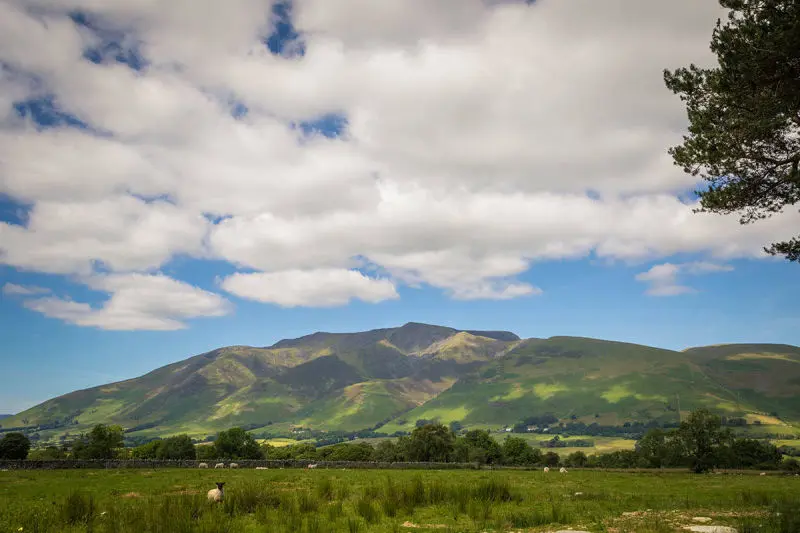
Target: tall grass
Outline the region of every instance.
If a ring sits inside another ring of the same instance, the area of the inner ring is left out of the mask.
[[[71,492],[66,498],[61,506],[61,519],[66,525],[88,524],[93,521],[96,511],[94,499],[91,495],[86,495],[80,492]]]

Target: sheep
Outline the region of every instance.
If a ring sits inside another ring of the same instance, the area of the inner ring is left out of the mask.
[[[308,467],[310,469],[317,468],[318,465],[316,464],[309,464]]]
[[[766,472],[762,472],[758,475],[763,476],[767,475],[766,474]]]
[[[560,469],[560,473],[567,473],[567,469],[565,467],[561,467]]]
[[[208,500],[214,502],[222,502],[224,495],[223,487],[226,482],[216,482],[217,487],[216,489],[212,489],[208,491]]]
[[[549,470],[549,467],[544,467],[543,471],[546,473],[549,472],[550,468]]]
[[[233,469],[234,468],[238,468],[238,463],[230,463],[229,467]]]
[[[198,468],[202,468],[200,469],[206,468],[207,470],[209,464],[202,462],[200,464],[199,462]]]
[[[224,468],[224,463],[217,463],[214,468],[216,469],[219,468]]]
[[[260,466],[256,467],[256,470],[266,470],[269,468],[267,467]]]

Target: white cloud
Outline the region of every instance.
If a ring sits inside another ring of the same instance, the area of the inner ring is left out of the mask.
[[[51,317],[81,326],[88,326],[108,330],[174,330],[186,328],[185,320],[191,318],[224,316],[232,310],[229,302],[218,295],[161,275],[126,274],[121,275],[95,276],[85,280],[90,287],[110,294],[110,298],[99,307],[56,297],[49,297],[30,299],[24,302],[25,307]]]
[[[163,201],[148,202],[128,196],[117,196],[91,202],[40,201],[33,207],[26,227],[0,223],[0,262],[23,269],[54,273],[68,274],[72,273],[89,274],[98,262],[115,271],[156,269],[176,254],[203,255],[202,242],[207,230],[207,220],[200,215],[189,212]]]
[[[684,265],[687,271],[692,274],[700,274],[706,273],[727,272],[735,270],[729,265],[718,264],[700,261],[702,262],[695,262]]]
[[[8,282],[3,285],[2,293],[6,295],[25,296],[30,296],[51,293],[50,289],[36,286],[26,285],[20,285]]]
[[[697,292],[694,288],[679,283],[678,279],[681,274],[690,275],[697,275],[711,273],[728,272],[733,270],[732,266],[705,262],[693,262],[680,264],[666,263],[653,266],[647,271],[636,275],[636,281],[646,282],[651,284],[645,293],[652,296],[673,296]]]
[[[213,257],[261,272],[228,277],[225,289],[282,305],[340,305],[350,300],[395,297],[395,284],[429,284],[458,299],[510,298],[537,294],[541,289],[517,280],[535,262],[597,256],[608,260],[660,261],[682,252],[713,260],[764,257],[763,245],[795,234],[800,218],[795,212],[743,227],[735,217],[694,214],[675,194],[694,185],[665,152],[680,141],[687,123],[681,101],[664,87],[662,69],[714,61],[707,45],[720,10],[716,2],[616,0],[540,0],[530,5],[509,0],[294,0],[294,20],[306,43],[305,57],[273,57],[262,44],[273,23],[270,0],[199,0],[110,2],[98,0],[13,0],[0,3],[0,60],[11,67],[0,72],[0,192],[35,205],[25,226],[0,224],[0,263],[27,270],[90,276],[100,266],[112,272],[155,272],[176,256]],[[149,64],[141,73],[115,63],[95,65],[80,56],[98,38],[66,17],[73,8],[87,12],[95,25],[125,33],[124,46],[135,46]],[[52,92],[59,106],[102,131],[69,129],[43,130],[9,113],[13,101]],[[328,113],[341,113],[349,124],[341,139],[303,138],[289,123]],[[375,280],[351,271],[366,260],[392,279]],[[67,316],[97,316],[96,311],[56,302]],[[276,285],[300,280],[311,284],[292,297]],[[230,113],[233,100],[247,105],[248,115],[235,120]],[[688,291],[673,279],[650,291]],[[228,217],[212,225],[203,214]],[[707,267],[683,267],[680,274],[691,274]],[[170,199],[147,202],[130,195]]]
[[[525,296],[539,295],[543,292],[538,288],[526,283],[517,283],[503,282],[495,283],[483,281],[478,285],[465,288],[459,287],[453,290],[453,298],[459,300],[476,300],[480,299],[507,300]]]
[[[221,285],[223,289],[242,298],[287,307],[331,307],[344,305],[355,299],[370,303],[375,303],[400,297],[391,280],[370,278],[355,270],[341,269],[318,269],[305,271],[295,270],[270,273],[234,274],[224,279]]]

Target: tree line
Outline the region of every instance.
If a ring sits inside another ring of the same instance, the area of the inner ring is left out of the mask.
[[[122,427],[99,424],[68,446],[31,450],[31,443],[23,433],[8,433],[0,441],[0,459],[58,460],[67,459],[235,460],[239,459],[386,462],[452,462],[515,466],[558,466],[616,468],[688,468],[695,472],[704,472],[717,468],[747,468],[800,470],[800,466],[794,457],[783,458],[782,450],[769,442],[736,436],[721,418],[704,409],[693,412],[675,429],[652,428],[636,442],[635,449],[588,455],[580,450],[563,457],[552,451],[545,451],[533,446],[524,438],[512,435],[499,442],[488,431],[479,429],[457,432],[451,427],[431,421],[417,427],[408,435],[380,441],[376,446],[366,442],[345,442],[324,446],[303,443],[281,447],[260,443],[242,427],[219,432],[211,443],[195,444],[188,435],[180,435],[151,441],[132,448],[124,448]],[[559,447],[551,441],[549,447]]]

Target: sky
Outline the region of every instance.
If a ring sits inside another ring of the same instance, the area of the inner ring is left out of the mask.
[[[709,43],[714,24],[725,13],[715,1],[567,0],[297,0],[278,2],[271,0],[0,0],[0,413],[13,413],[70,391],[137,376],[160,366],[225,345],[263,346],[316,331],[360,331],[416,321],[468,329],[508,329],[524,337],[575,335],[633,342],[674,349],[728,342],[800,343],[800,266],[765,254],[762,247],[797,234],[800,214],[792,211],[743,227],[737,215],[695,214],[697,180],[674,165],[666,149],[680,143],[688,125],[683,103],[663,85],[663,70],[689,65],[714,66]]]

